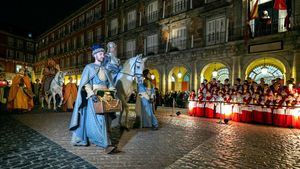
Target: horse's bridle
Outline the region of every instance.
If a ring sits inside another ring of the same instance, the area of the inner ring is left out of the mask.
[[[137,77],[138,78],[142,77],[143,74],[139,73],[136,73],[136,63],[143,63],[137,60],[141,57],[138,57],[135,61],[133,65],[131,66],[130,70],[131,70],[133,66],[134,72],[135,73],[131,74],[126,72],[119,71],[121,72],[118,72],[132,77]]]

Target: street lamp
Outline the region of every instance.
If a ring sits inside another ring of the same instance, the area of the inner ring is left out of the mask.
[[[179,71],[177,75],[179,79],[180,78],[182,77],[182,74],[180,70],[180,66],[179,68]]]

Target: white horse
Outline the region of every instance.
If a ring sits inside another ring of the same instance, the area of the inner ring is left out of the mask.
[[[123,68],[122,69],[117,75],[116,82],[115,86],[117,90],[117,96],[122,102],[123,109],[120,113],[119,123],[122,127],[129,128],[128,125],[128,118],[129,108],[127,104],[128,101],[130,96],[133,92],[133,81],[137,79],[138,78],[142,77],[142,73],[144,69],[144,64],[147,58],[142,58],[141,54],[129,59],[123,64]],[[124,124],[121,124],[122,117],[125,110],[125,120]]]
[[[60,98],[60,102],[58,106],[59,108],[62,104],[63,100],[63,94],[62,92],[63,88],[64,78],[66,74],[66,72],[58,71],[55,76],[53,80],[51,81],[49,90],[44,92],[46,93],[44,95],[46,101],[48,105],[48,109],[51,109],[51,101],[53,98],[53,105],[54,103],[53,109],[55,110],[57,109],[56,105],[56,101],[55,97],[57,93],[58,94]],[[42,103],[42,108],[44,107]]]

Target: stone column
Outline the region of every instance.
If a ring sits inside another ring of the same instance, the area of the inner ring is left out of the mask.
[[[199,77],[197,70],[197,65],[195,61],[193,64],[193,88],[196,92],[199,85],[198,83],[199,81],[198,77]]]
[[[233,56],[232,59],[232,63],[231,68],[232,66],[231,75],[231,84],[233,85],[235,81],[236,78],[241,77],[241,71],[240,60],[238,56]]]
[[[295,82],[298,82],[296,83],[300,82],[300,65],[299,67],[300,63],[300,50],[295,50],[297,51],[294,51],[293,65],[292,70],[292,75],[295,79]]]
[[[168,85],[167,87],[168,83],[166,72],[166,67],[163,67],[162,70],[161,79],[160,77],[161,81],[161,89],[163,93],[164,95],[167,89],[168,91]]]

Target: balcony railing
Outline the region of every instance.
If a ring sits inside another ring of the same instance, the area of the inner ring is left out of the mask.
[[[159,46],[157,45],[153,46],[148,46],[146,49],[146,54],[149,55],[154,55],[158,53]]]
[[[187,39],[185,38],[180,37],[182,38],[176,38],[170,39],[170,44],[169,42],[170,46],[169,51],[175,51],[182,50],[187,48]]]
[[[128,22],[126,27],[128,28],[126,29],[124,30],[130,30],[136,28],[137,23],[136,25],[137,20],[133,20]]]
[[[213,45],[227,42],[226,32],[215,32],[208,34],[205,39],[206,39],[206,45]]]
[[[181,0],[183,1],[179,1],[175,3],[173,3],[173,13],[176,14],[187,10],[188,8],[188,0]]]
[[[118,34],[118,28],[114,28],[112,29],[108,32],[109,37],[110,36],[113,36]]]
[[[159,16],[159,10],[155,11],[154,11],[150,13],[147,15],[147,19],[148,23],[153,22],[158,20]]]

